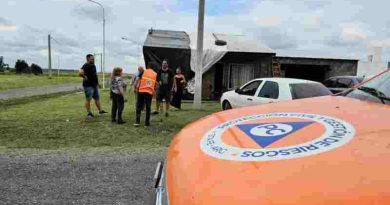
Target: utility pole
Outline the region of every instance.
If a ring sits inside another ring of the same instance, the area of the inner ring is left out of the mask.
[[[105,12],[104,7],[102,7],[103,9],[103,51],[102,64],[103,80],[103,90],[105,87],[105,62],[106,64],[105,59],[105,20],[106,22],[105,16]]]
[[[203,47],[204,27],[205,3],[205,0],[199,0],[198,22],[197,45],[197,57],[196,61],[195,78],[195,89],[194,104],[194,108],[197,109],[201,109],[202,105],[202,78],[203,72],[202,74],[203,66]]]
[[[51,36],[49,33],[48,38],[48,62],[49,78],[53,77],[52,76],[52,69],[51,54]]]
[[[102,56],[103,60],[103,64],[102,68],[103,74],[103,90],[105,87],[105,74],[104,76],[105,70],[105,41],[105,21],[106,23],[105,14],[105,10],[104,6],[100,3],[93,0],[87,0],[89,1],[100,6],[102,8],[103,18],[103,55],[102,53],[103,57]]]
[[[102,53],[95,53],[92,55],[96,56],[100,56],[100,67],[102,75],[103,83],[104,85],[104,77],[103,66],[103,62]]]

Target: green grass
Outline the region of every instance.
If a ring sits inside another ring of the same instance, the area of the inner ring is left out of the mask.
[[[124,119],[127,123],[123,125],[119,125],[111,123],[109,114],[86,121],[85,117],[84,102],[84,97],[83,93],[75,93],[51,98],[35,99],[27,103],[23,101],[15,105],[11,105],[0,107],[0,147],[6,148],[37,148],[46,149],[69,148],[113,147],[164,147],[169,145],[173,136],[188,123],[219,110],[219,103],[205,103],[202,110],[192,110],[192,104],[188,103],[183,103],[183,110],[179,111],[172,111],[170,117],[166,118],[164,116],[152,117],[151,127],[147,128],[141,127],[135,129],[132,125],[135,119],[134,102],[134,94],[128,94],[125,106]],[[110,111],[110,102],[108,96],[108,91],[103,91],[101,98],[103,107],[106,111]]]
[[[81,78],[74,75],[61,75],[59,76],[53,75],[51,79],[46,75],[38,76],[26,74],[19,75],[13,74],[0,74],[0,91],[3,90],[18,88],[33,87],[38,87],[50,85],[54,85],[70,83],[81,83],[82,79]]]

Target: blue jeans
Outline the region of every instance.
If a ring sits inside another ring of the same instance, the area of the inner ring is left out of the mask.
[[[86,99],[91,100],[93,98],[95,100],[99,100],[100,96],[99,94],[99,90],[98,86],[84,86],[84,90]]]

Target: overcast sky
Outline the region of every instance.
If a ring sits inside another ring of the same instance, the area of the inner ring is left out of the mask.
[[[205,31],[210,32],[244,34],[263,42],[276,51],[277,55],[290,56],[337,57],[346,57],[366,60],[366,47],[370,44],[384,46],[383,61],[390,61],[390,1],[384,0],[230,0],[206,0],[206,6]],[[99,7],[85,0],[1,0],[0,11],[0,55],[4,56],[5,62],[13,66],[16,59],[25,59],[29,64],[35,63],[47,68],[47,36],[49,32],[58,42],[53,42],[53,68],[77,69],[83,64],[85,54],[101,52],[102,36],[101,11]],[[138,55],[137,46],[120,38],[124,36],[142,44],[150,27],[169,30],[181,30],[189,33],[196,32],[198,0],[99,0],[106,7],[107,23],[107,70],[117,66],[123,66],[127,72],[134,72],[136,68]]]

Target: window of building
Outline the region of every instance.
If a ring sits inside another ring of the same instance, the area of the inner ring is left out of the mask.
[[[230,64],[229,75],[229,88],[232,89],[237,88],[241,86],[254,78],[254,65],[252,64]]]

